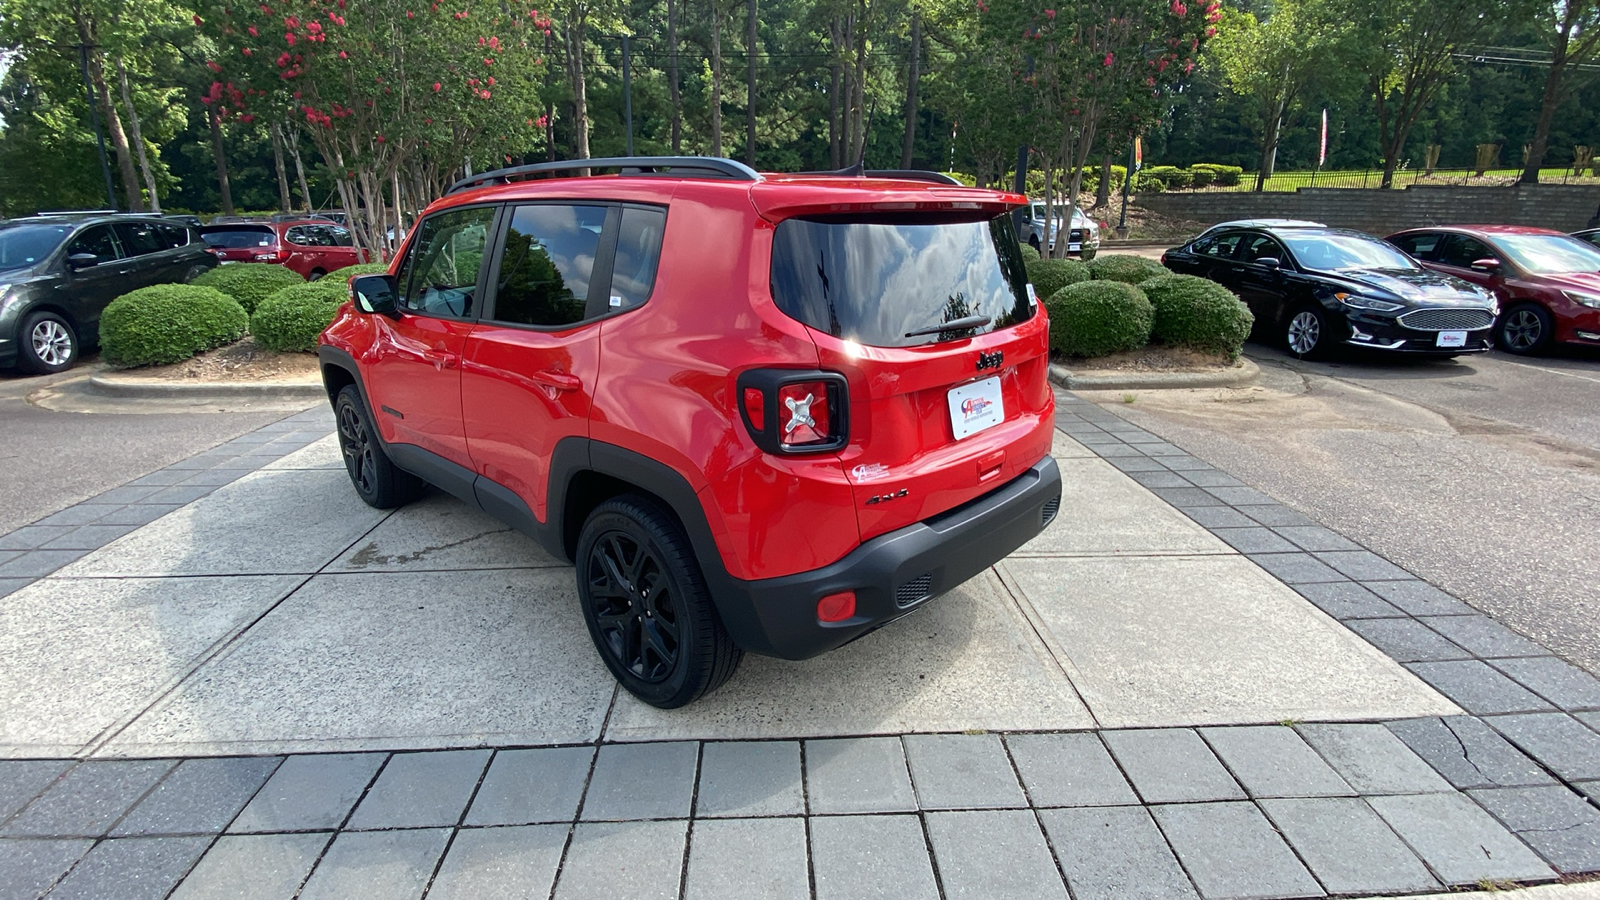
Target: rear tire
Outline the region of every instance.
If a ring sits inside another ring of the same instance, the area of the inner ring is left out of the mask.
[[[393,509],[417,499],[426,486],[422,480],[394,465],[379,442],[375,427],[368,416],[361,396],[354,384],[341,389],[335,403],[335,409],[340,449],[352,484],[360,498],[370,506],[379,509]]]
[[[319,280],[327,274],[326,272],[320,269],[314,269],[309,274],[307,278],[307,282],[314,282]]]
[[[576,559],[577,586],[583,615],[600,658],[621,685],[645,703],[664,709],[679,708],[718,688],[731,677],[743,656],[723,627],[686,534],[673,516],[651,499],[631,493],[604,502],[590,514],[579,537]]]
[[[23,371],[38,375],[54,374],[65,371],[76,364],[80,347],[78,337],[71,324],[63,317],[53,312],[39,311],[25,317],[19,334],[18,365]]]
[[[1531,303],[1523,303],[1507,309],[1496,323],[1494,330],[1496,344],[1504,351],[1518,355],[1528,355],[1540,352],[1548,347],[1553,337],[1554,327],[1551,315],[1541,306]]]

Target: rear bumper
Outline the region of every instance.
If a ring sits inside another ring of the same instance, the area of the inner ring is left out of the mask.
[[[1040,533],[1059,508],[1062,481],[1054,458],[1047,456],[1024,473],[998,489],[930,519],[874,538],[833,565],[794,575],[755,581],[729,579],[717,586],[717,602],[734,641],[749,652],[789,659],[805,659],[838,647],[916,609],[982,572]],[[842,622],[822,623],[816,617],[816,604],[822,596],[846,590],[856,591],[856,616]]]

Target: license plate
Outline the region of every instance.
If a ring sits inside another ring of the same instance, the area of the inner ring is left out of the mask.
[[[1437,338],[1436,346],[1441,347],[1464,347],[1467,339],[1467,331],[1443,331],[1438,333]]]
[[[958,440],[1003,422],[1004,416],[1000,378],[996,376],[951,389],[947,395],[954,437]]]

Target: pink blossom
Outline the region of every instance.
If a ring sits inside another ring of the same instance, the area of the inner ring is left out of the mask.
[[[193,23],[195,27],[200,27],[204,24],[202,18],[197,15],[193,15]]]
[[[250,36],[254,37],[258,37],[259,35],[258,31],[254,25],[249,26],[247,30]]]
[[[1053,9],[1047,9],[1043,11],[1044,16],[1049,20],[1053,20],[1056,15],[1056,11]]]
[[[1187,6],[1180,0],[1172,0],[1171,7],[1171,12],[1176,16],[1181,18],[1185,16],[1187,12]]]
[[[338,55],[340,59],[348,59],[348,52],[341,50]]]
[[[290,54],[286,51],[284,51],[277,60],[277,65],[281,68],[286,67],[290,61]]]
[[[1106,68],[1112,66],[1114,61],[1114,53],[1109,52],[1104,56],[1103,64]]]
[[[219,73],[222,71],[222,67],[214,61],[207,60],[205,64],[213,73]]]
[[[295,46],[297,42],[296,35],[292,32],[286,32],[285,37],[286,43],[290,46]]]
[[[443,85],[439,82],[435,82],[433,85],[434,92],[439,92]]]

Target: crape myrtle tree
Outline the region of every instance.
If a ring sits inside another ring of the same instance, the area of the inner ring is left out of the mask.
[[[244,3],[203,0],[193,21],[217,47],[216,57],[205,62],[214,79],[202,102],[221,120],[270,122],[303,129],[333,177],[358,243],[380,254],[387,253],[386,228],[405,229],[405,210],[416,210],[443,192],[463,168],[502,165],[515,161],[543,135],[539,88],[545,77],[544,38],[551,26],[547,14],[529,6],[454,0],[272,0]]]
[[[1054,174],[1061,169],[1068,204],[1063,220],[1070,229],[1085,168],[1103,125],[1116,118],[1139,130],[1156,120],[1171,94],[1193,70],[1203,43],[1215,36],[1222,13],[1219,0],[1194,0],[1192,8],[1185,0],[1086,0],[1074,5],[1054,6],[1055,0],[977,0],[982,27],[1031,61],[1031,73],[1023,76],[1031,88],[1034,145],[1046,162],[1047,221],[1054,221]],[[1052,255],[1065,257],[1069,242],[1059,239]]]

